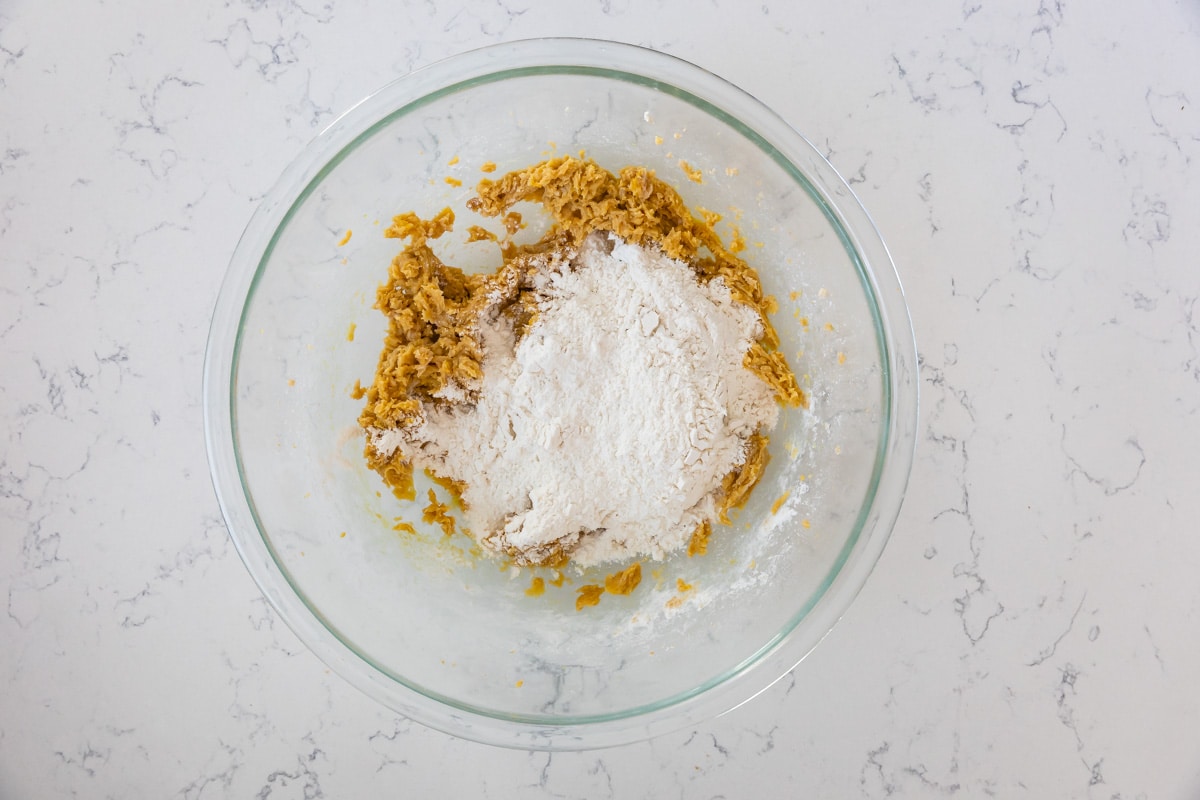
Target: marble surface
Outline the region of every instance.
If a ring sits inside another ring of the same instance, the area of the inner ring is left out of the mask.
[[[142,0],[83,3],[17,0],[0,5],[0,648],[0,797],[180,798],[459,797],[931,797],[1200,798],[1200,467],[1200,268],[1200,6],[1193,2],[943,1],[915,4],[745,2],[366,2],[362,0],[246,0],[166,5]],[[889,242],[909,295],[921,357],[922,422],[909,496],[879,568],[843,622],[803,664],[761,697],[696,729],[609,751],[553,755],[507,751],[456,740],[394,716],[329,673],[267,608],[230,544],[209,482],[201,428],[200,367],[210,311],[229,256],[254,206],[288,161],[334,116],[383,82],[430,61],[486,43],[542,35],[586,35],[645,44],[694,61],[753,92],[821,147],[859,193]]]

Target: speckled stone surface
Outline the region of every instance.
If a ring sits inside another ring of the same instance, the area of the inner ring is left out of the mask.
[[[834,3],[628,2],[253,0],[183,4],[16,2],[0,4],[0,692],[0,798],[562,797],[567,798],[867,797],[1192,798],[1200,796],[1200,466],[1200,268],[1200,87],[1200,7],[1191,2]],[[257,201],[307,141],[358,98],[416,66],[487,43],[544,35],[585,35],[644,44],[691,60],[755,94],[814,142],[853,185],[889,243],[909,297],[921,359],[922,422],[909,496],[879,568],[840,625],[800,667],[757,699],[696,729],[612,750],[552,755],[507,751],[454,739],[395,716],[330,673],[267,608],[231,546],[207,474],[200,406],[201,364],[209,317],[230,254]]]

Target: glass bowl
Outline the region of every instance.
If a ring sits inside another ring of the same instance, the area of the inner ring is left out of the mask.
[[[813,146],[754,98],[694,65],[650,50],[593,40],[543,39],[497,45],[457,56],[395,81],[353,107],[312,142],[265,197],[237,246],[215,308],[205,361],[205,426],[212,476],[231,536],[245,564],[277,613],[331,669],[396,712],[448,733],[493,744],[539,749],[576,749],[620,744],[688,726],[742,704],[793,668],[837,622],[876,564],[897,515],[911,465],[916,417],[915,346],[901,288],[883,241],[850,189]],[[727,238],[736,224],[748,242],[743,254],[780,304],[774,318],[785,353],[810,396],[811,409],[784,412],[770,443],[771,463],[750,503],[712,537],[708,555],[645,563],[642,585],[628,597],[606,596],[599,606],[575,611],[575,590],[605,574],[597,568],[531,598],[529,577],[479,555],[463,535],[448,537],[419,523],[421,503],[400,503],[365,465],[353,384],[371,382],[386,323],[371,303],[400,244],[381,235],[392,215],[413,209],[425,218],[448,206],[456,211],[459,229],[436,244],[447,263],[494,270],[500,256],[493,245],[465,242],[465,227],[479,220],[465,208],[485,161],[497,164],[495,175],[580,149],[612,172],[630,164],[651,167],[689,202],[725,215],[717,230]],[[416,522],[416,535],[392,529],[397,519]],[[680,161],[702,172],[702,183],[689,180]]]

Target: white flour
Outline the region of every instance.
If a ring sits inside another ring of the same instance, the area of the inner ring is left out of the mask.
[[[724,476],[745,460],[745,439],[761,425],[772,427],[778,412],[771,388],[742,366],[743,354],[762,330],[755,311],[734,301],[720,279],[701,286],[688,266],[608,235],[591,234],[568,268],[547,271],[541,279],[540,317],[517,345],[506,317],[481,320],[484,372],[476,405],[426,409],[426,420],[415,429],[371,431],[371,443],[384,454],[401,445],[416,466],[466,481],[467,525],[485,548],[535,562],[559,545],[581,566],[634,557],[660,558],[686,544],[698,522],[715,516],[715,492]]]

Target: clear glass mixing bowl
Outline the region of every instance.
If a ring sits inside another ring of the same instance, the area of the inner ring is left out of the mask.
[[[901,287],[882,239],[847,185],[814,147],[754,98],[692,64],[649,50],[601,41],[552,39],[515,42],[467,53],[406,76],[360,102],[312,142],[264,199],[239,242],[215,309],[205,363],[205,421],[212,476],[231,535],[247,567],[278,614],[338,674],[399,713],[452,734],[501,745],[553,749],[607,746],[687,726],[745,702],[795,666],[834,625],[863,584],[881,552],[899,510],[911,464],[916,414],[915,348]],[[631,164],[652,167],[694,206],[721,212],[748,240],[744,255],[780,302],[775,321],[790,361],[811,396],[811,410],[786,412],[771,442],[771,467],[732,527],[716,530],[707,556],[648,563],[640,589],[577,613],[574,589],[603,575],[599,569],[529,598],[529,580],[469,551],[470,542],[420,525],[420,506],[396,501],[365,465],[355,420],[363,402],[349,397],[355,380],[370,384],[386,323],[371,302],[399,243],[381,236],[391,215],[412,209],[427,217],[447,205],[457,212],[460,231],[437,244],[446,261],[484,270],[497,265],[495,246],[462,241],[474,215],[464,206],[485,162],[498,164],[497,174],[579,149],[612,171]],[[417,522],[417,536],[392,530],[396,518]],[[701,184],[687,179],[680,160],[703,172]]]

